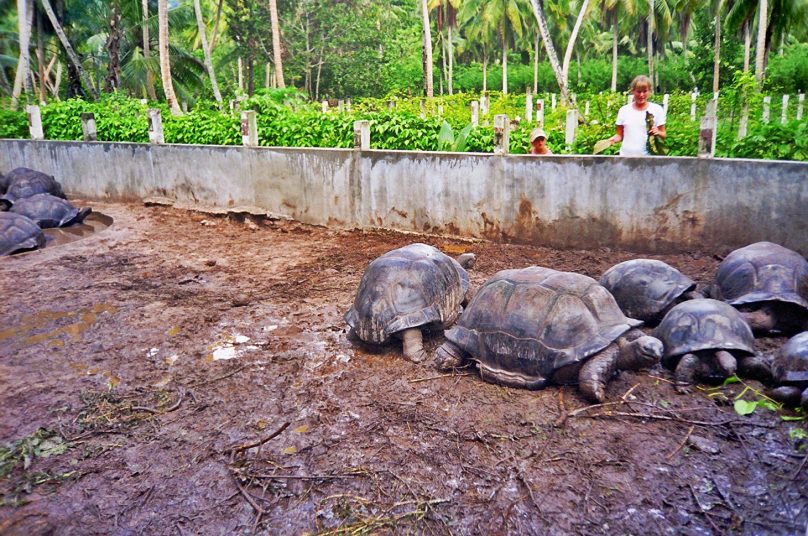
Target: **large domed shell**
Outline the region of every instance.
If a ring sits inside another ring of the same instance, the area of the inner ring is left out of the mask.
[[[45,243],[45,237],[41,229],[31,220],[23,215],[6,212],[0,212],[0,256],[11,254],[17,251],[42,247]]]
[[[664,310],[672,304],[686,292],[695,289],[696,283],[672,266],[658,260],[648,259],[634,259],[617,264],[604,273],[599,282],[612,293],[623,312],[629,317],[648,322],[658,320]]]
[[[516,371],[529,376],[551,379],[554,372],[563,367],[583,361],[603,349],[629,330],[643,322],[625,317],[610,293],[593,279],[583,275],[535,267],[498,272],[480,288],[456,325],[446,332],[445,337],[470,354],[472,358],[497,369]]]
[[[782,348],[780,352],[775,358],[772,365],[772,371],[776,383],[783,385],[795,385],[803,388],[808,387],[808,330],[792,337],[788,341]]]
[[[796,252],[771,242],[758,242],[732,252],[723,260],[718,269],[716,280],[717,286],[721,299],[733,305],[739,305],[773,300],[794,303],[808,310],[808,261]]]
[[[54,177],[32,169],[20,167],[13,170],[7,175],[6,180],[8,184],[7,190],[0,198],[0,202],[8,206],[20,199],[32,196],[41,193],[48,193],[57,197],[65,198],[61,185],[56,181]]]
[[[21,214],[31,219],[42,228],[60,227],[82,222],[91,210],[86,208],[79,211],[69,201],[48,194],[42,193],[18,200],[9,211]]]
[[[469,288],[468,274],[455,260],[429,245],[417,243],[389,252],[372,261],[365,270],[352,308],[345,316],[346,321],[362,340],[378,344],[386,342],[392,334],[411,328],[435,323],[445,327],[454,322],[462,309],[461,305]]]
[[[665,316],[652,335],[663,342],[664,350],[662,363],[672,369],[682,355],[705,350],[724,350],[745,355],[754,355],[754,338],[750,327],[735,308],[723,302],[712,299],[699,299],[683,302],[673,307]]]

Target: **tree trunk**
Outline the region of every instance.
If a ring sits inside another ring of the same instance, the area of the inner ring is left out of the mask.
[[[720,59],[721,31],[721,21],[720,17],[722,4],[720,1],[716,7],[715,24],[714,55],[713,84],[713,91],[714,93],[719,91]]]
[[[648,66],[648,74],[650,79],[653,80],[654,73],[653,50],[654,17],[654,0],[650,0],[650,9],[647,24],[647,43],[646,47]]]
[[[762,88],[764,73],[764,62],[766,35],[768,16],[768,4],[767,0],[760,0],[758,6],[759,12],[758,31],[756,49],[755,78],[759,89]]]
[[[746,20],[743,25],[744,37],[744,61],[743,72],[748,74],[750,66],[751,39],[751,25],[749,20]]]
[[[27,90],[29,86],[30,52],[30,35],[32,24],[31,9],[33,0],[17,0],[18,22],[18,33],[19,37],[20,51],[12,94],[11,106],[13,110],[16,110],[19,98],[24,87]]]
[[[240,55],[237,59],[237,78],[239,94],[244,94],[244,86],[243,61]]]
[[[617,14],[615,13],[613,25],[612,55],[612,68],[611,91],[616,93],[617,87],[618,61],[618,50],[619,28],[619,24]]]
[[[562,69],[562,75],[564,79],[564,83],[566,87],[569,87],[569,69],[573,51],[577,37],[579,31],[589,3],[589,0],[584,0],[580,10],[568,42],[565,53]]]
[[[78,57],[74,51],[53,11],[49,0],[40,0],[43,7],[59,39],[69,58],[71,63],[75,68],[80,78],[86,89],[88,89],[94,99],[98,100],[98,94],[95,88],[92,84]]]
[[[441,45],[441,60],[442,64],[441,75],[439,78],[440,86],[439,91],[440,95],[444,95],[444,80],[448,79],[447,58],[447,54],[446,43],[442,33],[439,34]]]
[[[275,72],[278,88],[286,88],[285,84],[283,70],[281,48],[280,29],[278,17],[277,4],[277,0],[269,0],[272,37],[274,62],[275,64]]]
[[[533,92],[534,95],[538,93],[538,78],[539,56],[540,36],[537,34],[535,39],[534,50],[534,69]]]
[[[543,12],[538,0],[531,0],[534,12],[549,61],[555,75],[563,101],[566,103],[570,102],[568,87],[565,82],[562,71],[547,25]]]
[[[484,94],[487,90],[487,56],[485,52],[483,54],[483,84],[482,91]]]
[[[216,18],[215,19],[211,41],[210,46],[211,51],[215,49],[216,43],[218,36],[219,23],[220,23],[223,4],[224,0],[219,0],[218,2]]]
[[[508,95],[508,90],[507,64],[508,62],[507,57],[508,49],[504,31],[503,30],[502,47],[502,91],[503,95]]]
[[[218,85],[212,61],[210,48],[208,46],[206,31],[201,8],[200,0],[194,0],[194,7],[196,15],[198,29],[203,50],[205,62],[205,66],[211,81],[212,88],[216,101],[220,103],[222,102],[222,97]]]
[[[150,57],[150,41],[148,20],[149,16],[149,0],[141,0],[142,10],[142,47],[144,59],[148,60]],[[156,101],[157,97],[151,70],[147,66],[146,77],[146,89],[149,99]]]
[[[46,75],[44,61],[45,54],[44,49],[42,14],[40,10],[36,10],[37,36],[37,46],[36,50],[39,78],[40,85],[39,90],[39,102],[45,102],[47,97],[46,88]]]
[[[120,87],[121,76],[120,53],[120,33],[121,15],[120,6],[114,1],[110,7],[110,17],[108,27],[108,35],[106,43],[109,59],[107,74],[105,81],[105,89],[110,92]]]
[[[432,50],[431,31],[429,21],[427,0],[422,0],[421,3],[422,10],[423,50],[424,89],[426,97],[430,98],[434,96],[432,67],[433,57]]]
[[[448,94],[453,96],[453,47],[452,40],[453,36],[452,31],[452,26],[453,25],[449,24],[447,29],[448,39],[448,80],[447,78]]]
[[[182,114],[181,110],[177,102],[174,90],[170,67],[169,46],[168,5],[168,0],[158,0],[158,45],[161,76],[164,93],[172,115],[178,116]]]

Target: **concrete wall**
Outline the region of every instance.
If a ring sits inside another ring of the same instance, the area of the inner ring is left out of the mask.
[[[55,175],[70,195],[99,200],[138,200],[151,197],[168,198],[180,206],[211,210],[244,210],[294,218],[303,222],[339,227],[380,227],[575,248],[620,247],[648,253],[697,249],[721,251],[766,239],[808,254],[808,163],[745,160],[680,158],[633,158],[594,156],[531,156],[330,149],[306,149],[0,140],[0,172],[24,165]]]

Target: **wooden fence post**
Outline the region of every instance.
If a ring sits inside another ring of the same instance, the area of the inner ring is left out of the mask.
[[[499,114],[494,116],[494,154],[504,155],[509,153],[509,128],[510,124],[508,115],[503,114]]]
[[[150,108],[147,112],[150,143],[157,144],[161,144],[165,143],[160,109],[154,108]]]
[[[90,112],[81,113],[82,128],[84,141],[97,141],[97,126],[94,118],[94,114]]]
[[[241,112],[241,124],[242,142],[244,146],[257,146],[259,143],[257,125],[257,113],[253,110],[246,110]]]

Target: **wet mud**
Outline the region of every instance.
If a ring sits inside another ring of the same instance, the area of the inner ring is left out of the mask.
[[[640,256],[626,250],[569,250],[388,232],[341,231],[243,215],[212,215],[160,207],[95,203],[93,209],[112,218],[115,223],[72,242],[0,260],[0,534],[538,534],[805,534],[808,523],[808,427],[797,411],[766,407],[762,384],[751,380],[724,386],[698,385],[687,394],[678,394],[666,369],[622,373],[608,385],[606,404],[591,406],[570,386],[531,392],[486,384],[472,368],[445,374],[404,360],[399,342],[378,349],[349,343],[344,319],[366,264],[391,248],[422,240],[452,254],[474,251],[479,259],[470,274],[474,289],[498,270],[536,264],[598,277],[615,263]],[[703,285],[710,281],[720,260],[713,251],[650,256],[670,263]],[[786,340],[774,337],[756,340],[759,353],[771,357]],[[736,398],[758,405],[753,413],[742,416],[733,409]],[[440,332],[425,338],[430,352],[444,341]]]

